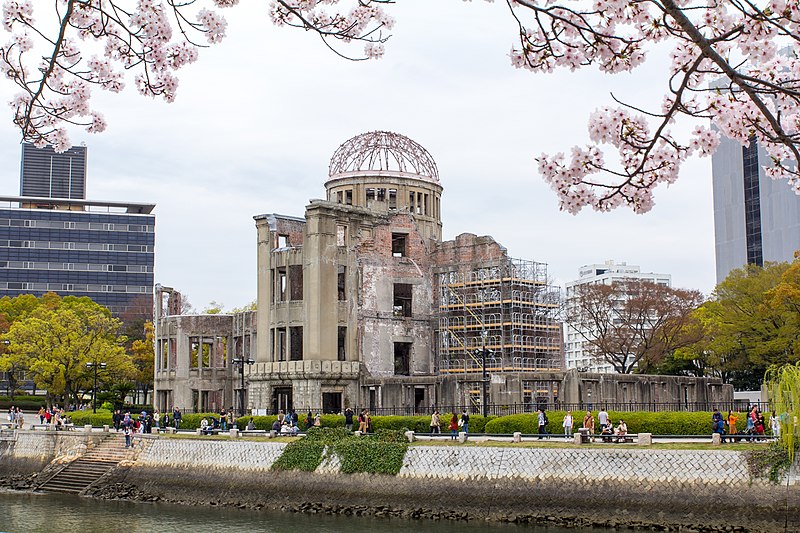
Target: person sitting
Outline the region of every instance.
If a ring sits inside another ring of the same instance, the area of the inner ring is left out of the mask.
[[[207,418],[203,418],[200,425],[201,433],[205,435],[208,435],[208,428],[209,424]]]
[[[292,435],[296,434],[296,430],[286,421],[284,421],[280,428],[280,434],[283,435]]]
[[[612,436],[614,433],[613,426],[610,419],[607,424],[602,427],[601,434],[603,442],[612,442]]]
[[[619,424],[615,430],[615,434],[617,437],[617,442],[624,442],[628,431],[627,426],[624,420],[620,419]]]
[[[272,425],[271,429],[277,433],[282,431],[282,426],[281,421],[280,419],[276,419],[272,424]]]
[[[252,431],[256,430],[256,426],[255,425],[252,417],[251,416],[246,427],[247,432],[248,431]]]

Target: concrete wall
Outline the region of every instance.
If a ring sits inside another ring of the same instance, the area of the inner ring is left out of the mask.
[[[411,446],[398,476],[339,474],[339,462],[335,455],[324,461],[315,473],[268,471],[282,450],[283,444],[233,441],[208,441],[157,439],[141,454],[137,462],[117,481],[134,487],[149,497],[172,501],[296,509],[318,508],[322,511],[348,514],[359,509],[415,516],[448,516],[455,511],[460,518],[511,520],[552,517],[557,520],[578,519],[603,524],[670,524],[702,529],[714,526],[736,526],[758,531],[795,530],[800,526],[800,481],[796,470],[778,486],[749,476],[744,453],[721,449],[716,451],[573,448],[508,448],[433,446]]]

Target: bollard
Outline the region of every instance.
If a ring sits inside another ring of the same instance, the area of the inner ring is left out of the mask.
[[[84,425],[84,432],[89,433],[93,432],[92,431],[92,425],[88,424],[86,425]]]
[[[464,443],[467,441],[468,435],[467,433],[463,432],[459,432],[458,435],[458,442],[463,443]]]
[[[175,434],[177,430],[173,427],[167,427],[166,429],[166,433],[173,434]]]
[[[652,434],[650,433],[639,433],[637,439],[637,444],[641,446],[647,446],[652,445]]]
[[[108,433],[110,430],[109,425],[103,425],[103,431],[104,433]]]
[[[513,442],[518,443],[522,442],[521,441],[521,432],[514,432],[513,435]]]
[[[713,446],[717,446],[721,445],[722,441],[721,440],[721,435],[718,433],[713,433],[712,436],[712,444]]]
[[[583,444],[584,442],[583,435],[579,432],[575,432],[573,435],[574,440],[574,444],[579,445]]]
[[[409,443],[413,443],[416,439],[415,440],[415,435],[414,431],[406,431],[404,434],[407,439]]]
[[[196,431],[196,435],[202,435],[202,430],[201,428],[197,428]]]
[[[230,438],[238,438],[239,436],[239,432],[238,428],[231,428],[229,434],[230,434]]]
[[[270,430],[269,433],[269,438],[275,438],[277,436],[277,432],[274,430]]]
[[[355,436],[360,437],[362,434],[362,432],[357,430],[357,431],[354,432],[354,434]]]

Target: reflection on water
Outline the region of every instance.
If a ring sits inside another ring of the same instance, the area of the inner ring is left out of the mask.
[[[485,533],[500,531],[504,533],[555,533],[568,531],[563,529],[527,527],[492,523],[472,523],[441,521],[418,521],[289,513],[270,511],[255,511],[207,506],[199,507],[97,500],[68,495],[1,492],[0,497],[0,531],[10,533],[73,533],[90,533],[187,532],[218,531],[224,533],[252,532],[281,533],[361,533],[380,531],[426,533]]]

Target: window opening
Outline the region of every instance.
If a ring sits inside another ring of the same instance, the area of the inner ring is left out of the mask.
[[[347,246],[347,226],[343,225],[337,225],[336,230],[337,234],[337,246],[342,247]]]
[[[394,374],[407,376],[410,375],[409,368],[409,361],[410,357],[411,343],[401,342],[394,342]]]
[[[286,361],[286,343],[287,339],[286,330],[285,328],[277,328],[277,350],[278,361]]]
[[[303,329],[301,325],[296,327],[290,327],[290,360],[295,361],[303,360]]]
[[[404,257],[406,254],[406,235],[404,234],[392,233],[392,255],[395,257]]]
[[[396,317],[412,317],[412,285],[403,283],[394,283],[393,315]]]
[[[338,326],[337,352],[337,361],[346,361],[346,350],[347,326]]]
[[[276,289],[277,301],[285,301],[287,294],[287,278],[286,271],[285,267],[280,267],[277,269],[278,283]]]
[[[346,292],[346,266],[338,266],[337,279],[337,284],[338,300],[343,301],[347,299]]]
[[[291,265],[289,268],[289,284],[290,300],[295,301],[303,301],[303,269],[302,265]]]
[[[388,207],[393,210],[397,208],[397,190],[395,189],[389,189],[388,192]]]
[[[352,205],[353,203],[353,193],[352,189],[349,189],[345,191],[345,204],[348,205]]]
[[[289,246],[289,236],[287,235],[278,235],[278,240],[277,247],[280,248],[285,248]]]

